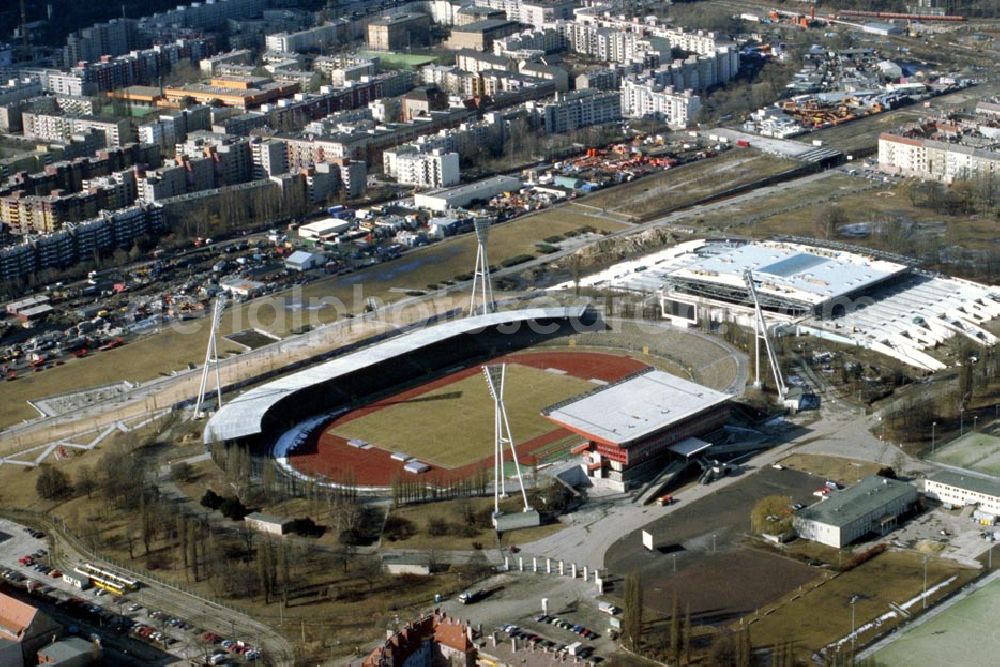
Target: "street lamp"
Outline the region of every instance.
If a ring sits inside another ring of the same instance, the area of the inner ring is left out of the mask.
[[[977,428],[978,416],[978,414],[974,415],[974,423],[973,432],[975,432]]]
[[[924,580],[923,585],[922,606],[923,610],[926,610],[927,602],[927,569],[929,557],[925,555],[924,562]]]
[[[856,638],[855,609],[856,602],[858,601],[858,595],[853,595],[850,599],[849,603],[851,607],[851,636],[852,656],[854,655],[855,651]]]
[[[936,420],[932,422],[932,455],[935,450],[936,434],[936,427],[937,423]]]

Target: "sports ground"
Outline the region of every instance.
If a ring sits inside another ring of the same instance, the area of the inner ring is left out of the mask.
[[[996,629],[996,620],[1000,614],[1000,579],[975,591],[928,620],[906,629],[891,643],[876,652],[873,657],[878,665],[908,667],[927,667],[943,665],[984,665],[997,664],[1000,653],[1000,634]]]
[[[403,462],[392,459],[390,454],[401,451],[431,466],[431,470],[420,476],[429,482],[442,483],[470,477],[479,469],[491,467],[493,451],[493,405],[480,365],[459,369],[435,380],[360,407],[338,417],[325,426],[315,442],[292,453],[288,462],[303,474],[337,480],[352,478],[358,485],[386,487],[396,478],[415,477],[403,471]],[[520,461],[529,465],[556,458],[581,440],[539,414],[544,407],[586,392],[645,368],[648,364],[628,356],[609,353],[548,351],[519,353],[491,359],[488,363],[508,363],[504,400]],[[371,445],[363,449],[348,443],[353,440]]]
[[[943,447],[938,447],[933,455],[929,458],[933,461],[991,475],[1000,475],[1000,438],[987,433],[975,432],[966,434]]]

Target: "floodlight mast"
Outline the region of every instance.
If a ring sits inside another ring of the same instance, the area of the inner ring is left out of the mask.
[[[760,305],[752,270],[748,268],[743,273],[754,308],[755,367],[755,387],[760,387],[761,383],[760,376],[760,339],[763,338],[769,362],[772,368],[780,401],[784,403],[787,392],[787,388],[784,383],[777,357],[770,342],[766,322]]]
[[[488,240],[490,225],[490,220],[483,218],[478,218],[473,222],[477,239],[477,250],[476,263],[474,271],[469,315],[486,314],[493,312],[495,308],[488,257]]]
[[[516,474],[521,491],[525,512],[530,510],[518,457],[510,429],[508,417],[503,400],[506,372],[506,364],[501,364],[482,367],[490,394],[494,401],[494,515],[500,514],[499,503],[501,497],[506,497],[506,486],[503,468],[504,460],[504,447],[509,446],[515,466]]]
[[[222,294],[216,298],[209,339],[206,348],[206,354],[203,366],[198,396],[194,412],[195,419],[199,419],[204,416],[202,409],[205,402],[210,368],[214,364],[215,370],[217,407],[221,410],[222,404],[221,378],[217,342],[217,335],[222,312],[225,306],[226,296]]]

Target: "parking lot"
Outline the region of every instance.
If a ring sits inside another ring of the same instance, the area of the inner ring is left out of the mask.
[[[143,655],[143,651],[135,650],[134,642],[139,642],[155,652],[144,654],[151,656],[159,652],[183,659],[197,659],[216,664],[231,662],[251,662],[260,658],[260,650],[243,642],[227,638],[219,630],[196,627],[184,619],[144,606],[142,588],[121,596],[113,595],[96,586],[80,589],[61,578],[64,572],[71,572],[79,563],[52,562],[47,536],[42,533],[0,518],[0,571],[7,582],[37,598],[42,609],[50,609],[61,617],[74,619],[65,624],[68,633],[89,636],[97,634],[104,643],[121,644],[130,655]]]
[[[588,660],[599,661],[615,652],[618,647],[612,636],[609,615],[599,611],[596,589],[593,583],[554,574],[512,573],[496,575],[482,586],[493,590],[489,596],[474,604],[462,604],[456,599],[446,600],[439,606],[451,616],[472,621],[475,626],[481,626],[484,638],[496,631],[498,641],[507,646],[497,654],[506,655],[509,651],[511,639],[517,639],[520,646],[527,646],[529,641],[534,643],[536,649],[560,653],[570,662],[569,646],[579,643],[576,657],[587,656]],[[547,615],[542,612],[542,598],[547,600]]]
[[[791,559],[745,546],[744,539],[750,528],[750,512],[756,501],[768,495],[789,495],[793,503],[810,504],[818,500],[811,494],[825,483],[822,478],[792,470],[766,467],[687,506],[681,506],[644,527],[655,535],[658,550],[651,552],[642,547],[642,529],[631,533],[614,544],[608,552],[605,561],[614,578],[614,595],[622,595],[624,577],[635,569],[641,573],[646,606],[662,614],[669,614],[676,594],[681,609],[690,604],[692,618],[699,624],[723,624],[761,607],[767,602],[814,578],[816,574],[812,568]]]

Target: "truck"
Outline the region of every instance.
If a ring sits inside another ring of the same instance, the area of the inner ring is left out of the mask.
[[[613,616],[619,613],[621,610],[609,602],[599,602],[598,607],[600,612]]]
[[[669,494],[665,494],[657,498],[656,503],[661,506],[668,506],[673,504],[676,502],[673,496]]]
[[[467,591],[462,593],[458,596],[458,600],[464,604],[472,604],[482,599],[485,595],[485,591],[479,589],[475,591]]]

